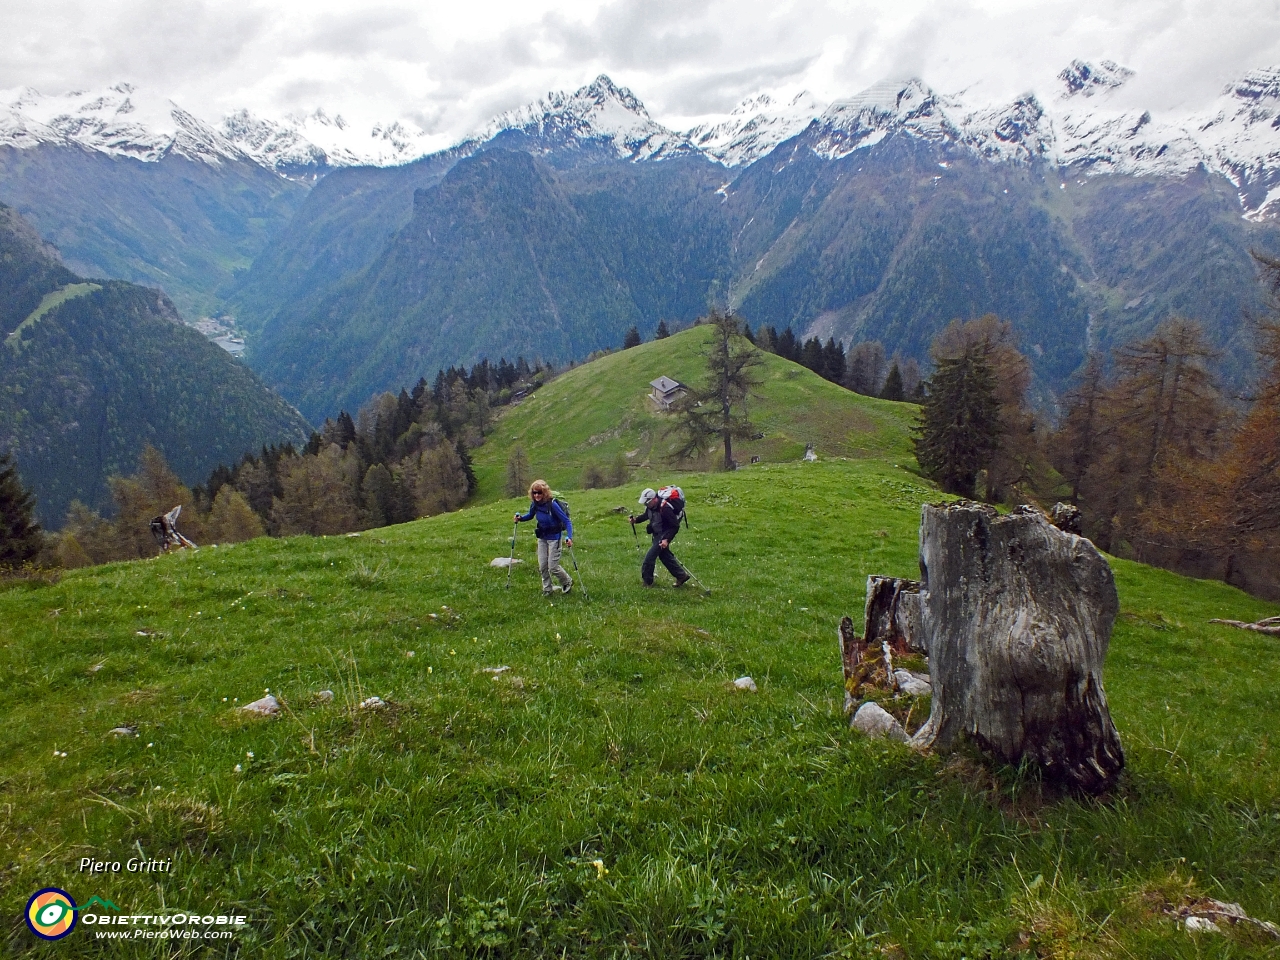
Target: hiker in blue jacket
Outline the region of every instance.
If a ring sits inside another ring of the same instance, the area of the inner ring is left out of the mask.
[[[527,513],[514,515],[515,522],[522,522],[537,518],[536,532],[538,560],[544,596],[551,595],[553,587],[552,576],[560,582],[564,594],[570,593],[574,582],[561,565],[561,535],[564,534],[564,544],[572,548],[573,529],[571,521],[565,510],[556,502],[548,485],[544,480],[538,479],[530,487],[531,504]]]

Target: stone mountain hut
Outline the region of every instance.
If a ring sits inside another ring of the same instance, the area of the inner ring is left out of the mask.
[[[659,409],[664,411],[670,409],[671,404],[682,394],[687,390],[683,385],[665,376],[660,376],[659,378],[651,382],[652,391],[649,395]]]

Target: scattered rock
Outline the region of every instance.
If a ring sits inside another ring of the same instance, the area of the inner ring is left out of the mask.
[[[899,668],[894,670],[894,676],[897,687],[902,692],[912,696],[923,696],[932,694],[932,686],[927,676],[914,673],[904,669]]]
[[[127,725],[114,728],[108,731],[108,736],[125,737],[137,737],[138,734],[136,726]]]
[[[331,703],[334,699],[334,692],[328,689],[324,689],[314,694],[314,699],[320,703]]]
[[[268,695],[238,708],[242,712],[265,717],[278,715],[281,709],[279,701],[274,695]]]
[[[481,668],[480,672],[494,675],[495,677],[512,669],[506,665],[501,665],[501,666]]]
[[[851,727],[871,737],[889,739],[900,742],[907,742],[908,735],[900,722],[885,710],[873,701],[866,701],[858,709],[851,722]]]
[[[359,707],[363,710],[380,710],[385,708],[389,705],[383,699],[377,696],[371,696],[360,703]]]
[[[1221,928],[1214,922],[1207,918],[1196,916],[1187,916],[1184,921],[1185,928],[1190,933],[1205,932],[1222,933]]]
[[[1210,898],[1197,898],[1174,908],[1166,908],[1165,912],[1175,917],[1183,923],[1188,932],[1222,932],[1222,922],[1230,925],[1247,924],[1280,940],[1280,927],[1273,923],[1248,916],[1239,903],[1226,903]]]
[[[1060,530],[1083,537],[1083,516],[1081,510],[1074,505],[1058,502],[1049,510],[1049,518],[1051,523]]]
[[[758,691],[757,685],[751,676],[743,676],[733,681],[732,685],[735,689],[754,693]]]
[[[505,568],[525,562],[519,558],[502,557],[498,557],[491,560],[489,566],[499,568]]]

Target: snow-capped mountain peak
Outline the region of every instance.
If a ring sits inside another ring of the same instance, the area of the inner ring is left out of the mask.
[[[429,153],[431,145],[425,132],[399,121],[376,124],[366,132],[345,120],[341,114],[331,116],[321,108],[309,114],[290,114],[280,122],[258,118],[244,109],[223,119],[221,127],[223,133],[260,163],[286,176],[297,179],[315,178],[336,167],[361,165],[390,166],[411,161]]]
[[[948,118],[945,107],[950,105],[916,77],[905,81],[881,81],[851,99],[837,101],[827,108],[818,119],[820,135],[812,146],[816,153],[829,159],[836,159],[879,142],[892,132],[900,129],[920,138],[934,142],[960,138],[960,129]]]
[[[801,91],[785,105],[780,105],[767,92],[746,98],[734,108],[728,119],[716,124],[704,124],[693,128],[685,134],[691,142],[704,152],[730,167],[746,165],[767,154],[780,143],[794,136],[809,126],[821,111],[821,104],[807,91]]]
[[[641,101],[627,88],[619,87],[603,73],[596,80],[572,93],[553,92],[533,103],[500,115],[489,124],[480,139],[487,140],[511,133],[518,134],[536,142],[545,153],[555,149],[576,149],[595,144],[605,145],[619,158],[635,161],[693,154],[698,151],[685,137],[654,122]]]
[[[1066,97],[1081,96],[1087,98],[1119,88],[1134,75],[1134,71],[1118,65],[1111,60],[1102,60],[1097,65],[1076,59],[1057,76],[1063,85],[1062,96]]]
[[[0,94],[0,144],[29,148],[44,143],[78,146],[95,151],[153,162],[171,154],[218,165],[225,159],[246,159],[242,152],[210,126],[166,98],[154,96],[125,82],[101,91],[75,91],[59,96],[46,96],[29,87]]]

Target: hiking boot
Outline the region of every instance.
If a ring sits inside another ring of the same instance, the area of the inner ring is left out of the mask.
[[[642,586],[648,588],[652,588],[655,584],[651,581],[646,581],[642,580]]]
[[[542,591],[543,597],[551,597],[553,593],[552,589],[548,588]]]
[[[692,578],[688,576],[677,580],[674,585],[675,588],[681,588]]]
[[[562,588],[562,593],[567,596],[571,591],[573,587],[573,583],[571,582]]]

